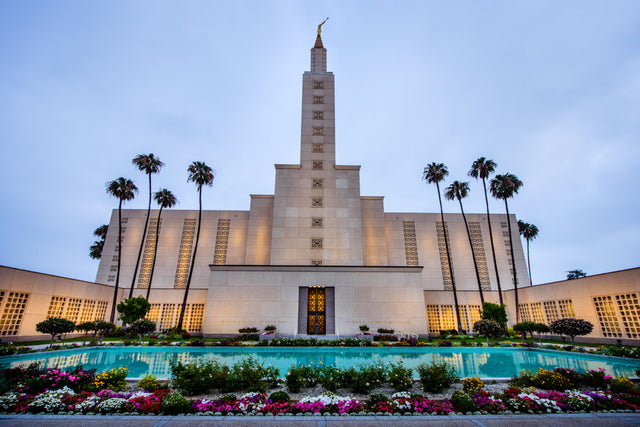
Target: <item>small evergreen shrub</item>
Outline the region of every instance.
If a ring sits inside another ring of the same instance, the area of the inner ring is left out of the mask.
[[[368,400],[368,401],[371,406],[375,406],[379,403],[388,401],[388,399],[384,394],[378,393],[374,393],[372,394],[371,394]]]
[[[123,366],[118,368],[114,368],[102,373],[97,374],[92,384],[88,385],[86,388],[91,391],[109,390],[116,391],[121,391],[127,389],[126,377],[129,370]]]
[[[225,394],[219,399],[223,402],[226,403],[230,403],[234,402],[238,400],[236,395],[234,394]]]
[[[473,400],[471,396],[464,392],[456,390],[452,395],[450,400],[453,406],[456,411],[464,413],[477,411],[477,406]]]
[[[377,331],[380,334],[394,334],[395,330],[393,329],[382,328],[378,328]]]
[[[191,403],[183,396],[179,393],[173,393],[169,395],[164,397],[162,401],[161,408],[162,412],[166,414],[173,415],[186,414],[191,412]]]
[[[273,402],[281,402],[285,403],[289,402],[290,398],[289,394],[284,391],[280,390],[273,393],[269,396],[269,400]]]
[[[456,380],[458,378],[453,367],[450,366],[445,363],[439,363],[433,362],[428,365],[424,363],[417,366],[417,369],[424,392],[438,393],[448,389]]]
[[[395,392],[403,391],[407,391],[411,389],[413,385],[412,374],[413,372],[411,368],[407,368],[403,366],[402,362],[398,362],[390,364],[388,371],[388,380],[389,384]]]
[[[462,379],[463,391],[467,393],[474,393],[479,391],[484,388],[484,382],[480,378],[474,377],[470,377]]]
[[[137,385],[140,389],[145,391],[152,392],[163,389],[167,389],[168,385],[166,381],[159,381],[153,374],[148,374],[138,381]]]
[[[290,368],[285,377],[285,380],[288,391],[292,393],[298,393],[302,387],[311,387],[316,385],[317,379],[316,370],[310,366],[304,365],[297,365]]]
[[[617,393],[625,393],[634,390],[634,383],[629,379],[625,377],[619,377],[611,380],[610,387],[612,392]]]
[[[325,390],[329,391],[334,392],[343,387],[345,382],[344,379],[344,374],[343,370],[334,366],[323,366],[317,368],[315,372],[317,376],[317,381]]]

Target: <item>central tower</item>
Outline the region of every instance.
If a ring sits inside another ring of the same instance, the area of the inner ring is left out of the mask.
[[[327,71],[327,53],[319,32],[311,52],[310,71],[303,73],[301,132],[301,148],[300,165],[276,165],[276,180],[274,196],[270,265],[363,265],[360,188],[359,183],[359,166],[336,166],[335,155],[335,109],[334,74]]]

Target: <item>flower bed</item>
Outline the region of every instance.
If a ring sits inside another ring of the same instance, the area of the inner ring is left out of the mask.
[[[146,377],[137,384],[145,390],[129,391],[97,390],[97,387],[121,388],[126,368],[114,369],[100,374],[77,367],[71,372],[32,366],[0,370],[0,384],[7,392],[0,396],[0,412],[19,414],[33,413],[74,414],[130,414],[263,415],[299,416],[310,415],[445,415],[453,413],[508,414],[516,413],[539,414],[571,412],[620,411],[640,411],[640,389],[626,378],[613,379],[599,369],[580,373],[564,368],[557,368],[553,371],[540,371],[534,375],[526,371],[512,380],[512,387],[500,392],[484,390],[484,383],[478,378],[462,379],[463,390],[455,391],[449,398],[435,399],[405,391],[397,392],[390,396],[375,393],[361,399],[351,396],[342,396],[328,391],[316,396],[305,396],[297,400],[291,400],[286,392],[278,391],[270,395],[265,392],[249,392],[238,397],[230,394],[219,397],[202,397],[189,399],[151,376]],[[245,375],[253,375],[244,371],[257,368],[246,362],[240,364]],[[564,390],[553,390],[566,383],[571,387],[583,387]],[[538,388],[523,384],[539,381]],[[381,374],[373,371],[366,374],[374,377]],[[394,369],[402,368],[400,363]]]

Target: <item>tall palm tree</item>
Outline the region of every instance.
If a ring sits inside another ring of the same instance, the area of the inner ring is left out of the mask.
[[[515,253],[512,236],[512,231],[507,200],[517,194],[523,183],[514,174],[506,173],[503,175],[497,175],[490,183],[490,190],[493,196],[496,198],[504,200],[506,210],[511,257],[513,271],[516,317],[516,323],[519,323],[519,303],[518,290],[517,271],[514,253]]]
[[[535,225],[527,223],[521,220],[518,220],[518,224],[520,235],[526,239],[527,245],[527,261],[530,279],[530,283],[532,286],[532,280],[530,263],[529,250],[529,245],[530,241],[536,238],[538,234],[538,229]]]
[[[188,182],[192,182],[196,184],[199,196],[199,205],[198,222],[194,249],[186,286],[181,310],[177,327],[178,331],[182,329],[187,299],[195,263],[201,225],[202,199],[202,188],[204,185],[209,186],[213,186],[214,175],[212,169],[204,163],[195,161],[188,168]]]
[[[133,181],[121,177],[108,183],[106,189],[107,193],[119,199],[118,214],[118,240],[117,242],[118,252],[117,271],[110,318],[110,322],[114,323],[115,317],[117,295],[119,284],[120,269],[122,256],[122,246],[121,242],[122,232],[122,220],[121,213],[123,202],[133,200],[138,190]]]
[[[433,162],[425,167],[423,173],[423,180],[425,180],[429,183],[435,183],[437,190],[444,236],[448,267],[451,278],[454,301],[457,320],[458,331],[462,330],[461,325],[459,307],[454,277],[452,269],[450,252],[447,234],[447,229],[445,224],[439,184],[448,175],[448,171],[446,167],[443,163],[437,163]]]
[[[129,295],[131,299],[139,266],[150,217],[150,212],[152,196],[151,174],[158,172],[164,165],[159,158],[155,157],[153,153],[147,154],[149,155],[142,154],[135,157],[132,162],[139,170],[144,172],[148,175],[149,187],[149,195],[148,206],[145,224],[140,244],[139,251],[133,275]]]
[[[94,233],[95,236],[99,237],[99,240],[95,241],[93,245],[90,246],[90,251],[89,256],[93,259],[100,259],[103,251],[104,244],[108,229],[108,225],[102,225],[95,230]]]
[[[487,159],[485,157],[481,157],[473,162],[472,167],[468,174],[472,177],[477,179],[481,177],[483,185],[487,214],[487,219],[488,223],[492,254],[498,290],[499,300],[500,305],[503,305],[503,298],[500,280],[495,252],[495,248],[492,231],[487,192],[486,179],[494,172],[497,165],[493,160]]]
[[[172,193],[172,192],[166,189],[162,189],[154,194],[154,199],[160,207],[158,214],[156,227],[155,244],[153,257],[146,297],[148,301],[150,293],[154,271],[157,253],[159,238],[161,216],[163,208],[169,208],[173,207],[177,203],[177,199]]]
[[[465,213],[463,208],[462,201],[463,198],[467,197],[469,190],[469,182],[464,182],[454,181],[450,186],[445,189],[444,196],[447,200],[452,200],[457,199],[459,203],[464,222],[472,255],[481,302],[482,306],[484,303],[484,297],[480,279],[480,277],[476,257],[473,246],[469,228]]]

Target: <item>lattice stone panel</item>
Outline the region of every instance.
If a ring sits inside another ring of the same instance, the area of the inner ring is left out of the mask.
[[[311,227],[323,227],[323,218],[321,217],[312,217],[311,220]]]
[[[407,266],[418,266],[419,264],[417,249],[416,233],[415,228],[415,221],[403,221],[403,232],[404,236],[405,250],[406,260]]]
[[[530,321],[532,321],[532,317],[529,305],[528,303],[524,303],[519,305],[520,319],[521,322]]]
[[[160,329],[159,328],[159,322],[158,322],[162,305],[159,303],[154,303],[150,305],[150,308],[145,318],[148,320],[153,321],[156,325],[156,330]]]
[[[453,265],[452,260],[448,259],[447,255],[445,239],[445,228],[447,241],[450,241],[449,236],[448,228],[445,221],[445,227],[443,228],[443,222],[436,222],[436,227],[438,243],[439,253],[440,257],[442,274],[443,278],[443,287],[445,290],[449,290],[453,289],[452,273],[453,269]]]
[[[317,153],[324,153],[323,144],[313,144],[312,147],[312,152]]]
[[[30,294],[26,293],[13,292],[9,292],[6,298],[2,315],[0,318],[0,336],[12,336],[17,335],[24,315],[29,297]]]
[[[618,319],[616,315],[612,297],[610,296],[600,296],[598,297],[593,297],[594,304],[603,335],[606,337],[622,337],[622,333]]]
[[[616,295],[615,297],[622,320],[626,334],[628,338],[640,338],[640,306],[637,292],[636,293]]]
[[[64,310],[66,301],[66,297],[52,296],[50,302],[47,314],[47,318],[56,318],[63,317]]]
[[[216,240],[214,255],[214,265],[224,265],[226,261],[230,228],[230,219],[218,219],[217,227]]]
[[[544,301],[543,304],[544,310],[549,324],[559,319],[559,316],[557,306],[557,302],[555,301]]]
[[[82,299],[74,298],[69,298],[67,304],[66,311],[64,317],[65,318],[74,322],[76,322],[80,313],[80,308],[82,304]]]
[[[440,311],[441,329],[445,330],[456,329],[454,313],[454,309],[452,305],[440,305]]]
[[[313,119],[318,120],[322,120],[324,119],[323,112],[324,111],[313,111]]]
[[[323,247],[323,239],[321,238],[312,238],[311,241],[311,249],[322,249]]]
[[[156,239],[159,232],[158,225],[158,218],[154,218],[149,220],[149,225],[145,241],[145,245],[140,268],[140,272],[138,278],[138,288],[148,288],[153,264],[153,259],[157,245]],[[160,220],[160,227],[161,229],[162,220]]]
[[[84,300],[81,311],[80,318],[79,322],[82,323],[95,320],[94,315],[95,310],[96,302],[95,300]]]
[[[315,136],[323,136],[323,127],[313,127],[313,130],[312,135]]]
[[[105,320],[108,303],[107,301],[97,301],[96,311],[94,320]]]
[[[188,272],[190,264],[197,219],[185,219],[183,225],[181,240],[175,277],[174,288],[185,288],[188,277]]]
[[[470,305],[468,306],[469,318],[469,322],[470,320],[468,331],[473,331],[473,325],[478,321],[481,319],[481,309],[480,305]]]
[[[312,202],[311,206],[314,207],[323,207],[323,198],[312,198]]]
[[[204,315],[204,310],[205,304],[190,304],[188,328],[187,327],[188,332],[202,332]]]
[[[176,326],[178,318],[180,313],[181,307],[179,304],[172,304],[163,304],[162,311],[159,324],[159,330],[166,330],[172,327]]]
[[[558,301],[558,305],[560,310],[560,314],[561,318],[575,318],[575,313],[572,301],[573,300],[569,299],[567,300],[560,300]]]
[[[312,180],[312,188],[315,189],[322,189],[324,186],[324,179],[314,178]]]
[[[469,321],[468,310],[466,305],[459,305],[458,307],[461,327],[466,329],[467,333],[469,331],[468,324],[469,326]],[[460,334],[463,331],[459,331]]]
[[[545,323],[543,310],[541,302],[534,302],[536,303],[531,303],[531,309],[533,317],[533,322],[538,323]]]
[[[315,170],[320,170],[324,169],[323,165],[323,161],[312,161],[312,169]]]
[[[479,222],[468,222],[469,230],[474,254],[480,279],[480,285],[483,290],[490,290],[490,283],[488,270],[485,251],[483,241],[480,224]]]
[[[440,325],[440,321],[439,306],[437,305],[427,305],[426,308],[427,319],[428,325],[428,329],[429,333],[438,333],[441,329]]]

